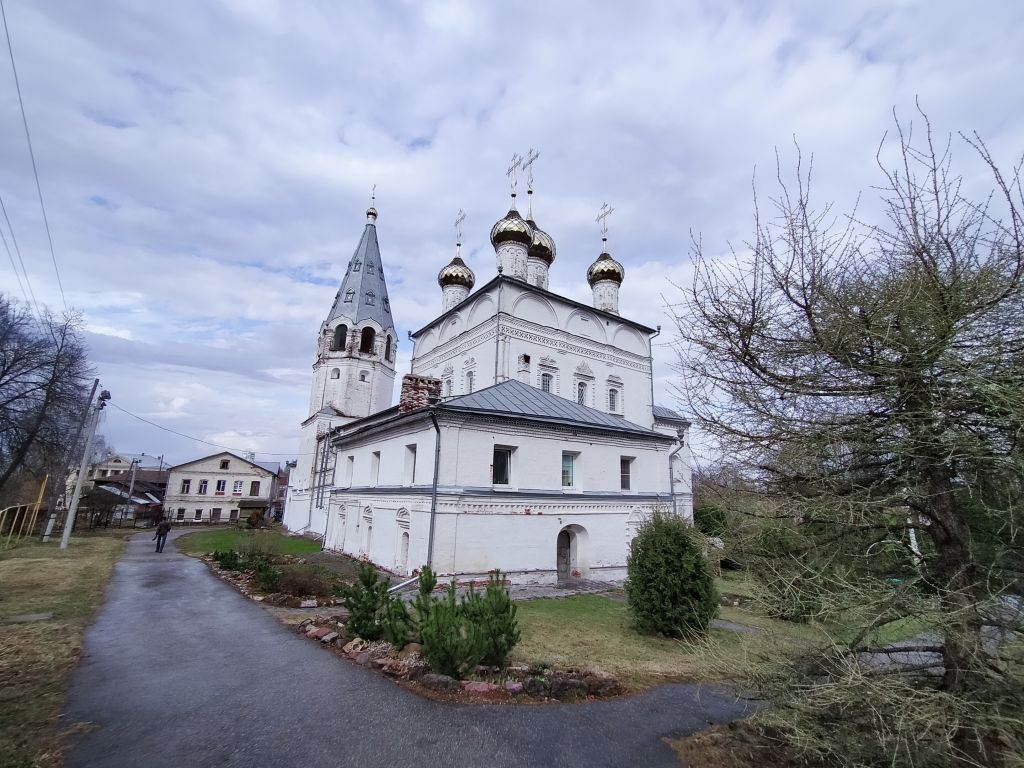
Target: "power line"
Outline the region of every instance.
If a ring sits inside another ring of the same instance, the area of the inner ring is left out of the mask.
[[[117,405],[111,401],[106,404],[140,421],[163,431],[191,440],[238,454],[253,453],[258,455],[271,456],[285,456],[289,457],[303,455],[316,455],[314,454],[278,453],[272,452],[252,451],[249,449],[241,449],[222,445],[186,434],[169,428],[148,420]]]
[[[10,232],[12,242],[20,264],[31,300],[30,304],[35,309],[37,317],[42,321],[43,316],[31,285],[30,279],[11,223],[4,204],[2,196],[0,196],[0,211],[2,211],[4,219]],[[4,245],[8,252],[9,257],[11,253],[5,237],[3,239]],[[21,277],[18,272],[17,267],[15,267],[15,275],[21,285]],[[0,228],[0,235],[4,234],[2,228]],[[14,266],[14,259],[11,257],[12,266]],[[22,287],[23,295],[25,292],[25,286]],[[28,295],[25,300],[28,301]]]
[[[15,84],[32,167],[44,224],[48,240],[49,248],[59,291],[66,311],[68,307],[55,254],[51,232],[46,211],[35,157],[25,110],[10,37],[3,0],[0,0],[0,14],[2,18]]]
[[[7,242],[7,239],[1,227],[0,229],[0,236],[12,266],[12,270],[17,280],[18,284],[27,306],[32,304],[29,299],[29,296],[24,285],[14,259],[13,254]]]

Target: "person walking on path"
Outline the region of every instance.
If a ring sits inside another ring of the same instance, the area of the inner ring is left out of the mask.
[[[162,554],[167,536],[172,527],[170,521],[165,519],[160,522],[153,537],[157,542],[155,551]]]

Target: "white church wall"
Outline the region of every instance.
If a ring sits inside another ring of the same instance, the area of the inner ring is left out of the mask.
[[[468,393],[467,374],[472,370],[474,391],[513,377],[540,388],[544,373],[552,375],[551,392],[577,402],[580,384],[585,385],[584,404],[625,418],[647,428],[653,423],[649,339],[629,324],[507,282],[469,298],[457,312],[416,340],[412,372],[446,380],[442,393],[456,395]],[[501,308],[506,314],[496,319],[494,314],[499,286]],[[614,388],[616,407],[612,408],[608,392]],[[497,382],[495,376],[495,355],[497,359]]]

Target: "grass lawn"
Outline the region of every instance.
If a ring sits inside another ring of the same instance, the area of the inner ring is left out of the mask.
[[[821,637],[814,628],[771,620],[739,609],[722,608],[720,618],[763,629],[765,634],[744,634],[713,628],[707,641],[687,641],[638,634],[632,627],[628,605],[600,595],[580,595],[569,598],[536,600],[516,603],[522,637],[512,654],[514,660],[526,663],[546,663],[556,666],[592,666],[614,674],[629,688],[638,688],[663,682],[721,679],[736,671],[751,652],[756,652],[770,642],[776,647],[779,640],[788,645],[798,645]]]
[[[65,696],[65,683],[81,648],[83,632],[101,601],[113,567],[132,531],[126,530],[116,534],[107,532],[72,537],[67,551],[59,551],[59,536],[46,545],[34,541],[0,552],[0,720],[0,765],[40,768],[59,765],[60,759],[60,740],[53,726]],[[23,624],[2,624],[4,618],[27,613],[53,613],[52,620]]]
[[[239,550],[255,542],[268,551],[280,554],[301,554],[319,552],[321,547],[318,542],[304,537],[284,535],[272,530],[255,530],[231,528],[209,530],[202,530],[179,537],[175,542],[179,550],[184,554],[196,556],[219,550]]]

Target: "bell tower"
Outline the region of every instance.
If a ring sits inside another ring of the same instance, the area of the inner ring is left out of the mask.
[[[330,312],[320,328],[314,365],[309,416],[330,407],[344,417],[360,418],[391,407],[397,350],[397,335],[391,313],[376,231],[377,210],[371,206],[367,211],[367,221],[361,239],[350,261]]]

